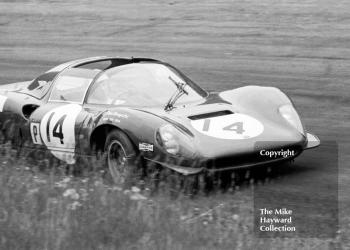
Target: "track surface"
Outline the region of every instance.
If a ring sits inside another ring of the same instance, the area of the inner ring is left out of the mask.
[[[350,64],[350,2],[346,0],[332,1],[261,0],[239,1],[222,0],[214,1],[165,1],[158,0],[134,1],[94,1],[82,0],[71,2],[32,0],[34,1],[0,1],[0,80],[2,84],[31,79],[55,65],[72,59],[100,55],[151,57],[166,61],[178,67],[204,88],[219,91],[246,85],[266,85],[278,87],[292,97],[305,123],[307,129],[318,135],[322,141],[335,141],[339,146],[339,184],[340,214],[342,218],[349,214],[350,200],[348,193],[350,189],[349,151],[350,143],[350,85],[348,81]],[[327,145],[317,149],[317,153],[307,152],[297,160],[295,170],[285,175],[282,180],[269,184],[271,188],[291,184],[299,191],[305,188],[303,184],[307,183],[312,187],[319,179],[324,185],[328,179],[311,178],[320,174],[328,159],[334,159],[333,151]],[[343,229],[348,227],[348,219],[340,220]]]

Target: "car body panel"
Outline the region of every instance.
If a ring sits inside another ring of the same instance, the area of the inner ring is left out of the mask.
[[[281,116],[278,109],[283,105],[293,105],[289,98],[277,88],[253,86],[248,86],[217,93],[207,93],[192,82],[190,83],[201,93],[202,99],[189,103],[178,105],[173,109],[165,110],[164,106],[150,107],[130,107],[114,105],[87,104],[84,96],[84,103],[75,103],[64,101],[49,101],[49,97],[54,85],[63,73],[74,67],[90,68],[85,70],[89,74],[94,70],[95,80],[91,81],[89,90],[100,73],[110,68],[120,65],[149,61],[156,63],[163,63],[152,59],[133,58],[95,57],[68,62],[55,67],[32,81],[4,85],[0,86],[0,127],[5,134],[16,133],[16,141],[30,141],[29,145],[38,148],[48,149],[55,157],[69,164],[74,164],[78,155],[91,155],[94,149],[94,145],[102,136],[100,132],[107,128],[121,129],[129,138],[135,146],[136,150],[148,161],[170,168],[183,174],[194,174],[206,169],[221,169],[246,167],[276,161],[272,159],[261,160],[257,154],[261,149],[276,150],[289,147],[296,150],[296,154],[291,158],[295,158],[305,149],[316,147],[321,143],[317,137],[307,132],[301,133]],[[156,137],[161,127],[170,124],[182,133],[185,138],[190,141],[191,147],[183,145],[188,154],[184,155],[174,155],[167,152]],[[99,65],[104,62],[110,60],[110,65]],[[10,129],[9,123],[13,124]],[[181,72],[177,73],[183,76]]]

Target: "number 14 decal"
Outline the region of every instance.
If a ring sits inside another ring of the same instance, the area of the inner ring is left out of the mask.
[[[63,115],[56,123],[53,128],[52,133],[52,137],[56,137],[60,139],[60,143],[64,145],[63,123],[67,116],[68,115]],[[42,144],[42,141],[39,133],[40,129],[40,123],[31,123],[31,132],[34,144]],[[50,126],[52,118],[56,112],[52,112],[50,115],[46,125],[46,129],[47,141],[51,142]]]
[[[233,131],[237,133],[238,134],[242,134],[246,131],[243,128],[243,122],[236,122],[222,128],[222,130],[229,131]],[[209,119],[205,119],[204,122],[202,130],[206,132],[208,132],[210,128],[210,124],[211,120]]]
[[[63,115],[56,123],[54,126],[52,133],[52,136],[60,139],[60,143],[63,144],[64,144],[63,138],[64,140],[63,127],[63,123],[67,116],[68,115]],[[48,142],[51,142],[50,135],[50,126],[51,120],[55,113],[56,112],[52,112],[48,119],[48,120],[46,128],[47,138]]]

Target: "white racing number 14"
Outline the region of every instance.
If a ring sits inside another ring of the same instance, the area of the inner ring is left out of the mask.
[[[56,123],[52,131],[51,130],[50,132],[50,127],[52,118],[55,114],[55,112],[52,112],[47,122],[46,127],[46,137],[48,142],[50,143],[51,141],[51,136],[59,138],[61,144],[64,144],[64,140],[63,127],[63,123],[67,115],[63,115]],[[31,123],[30,128],[32,139],[34,144],[43,144],[40,133],[39,134],[40,128],[40,123]],[[52,136],[50,133],[52,132]]]
[[[60,143],[63,144],[64,144],[63,123],[67,116],[66,114],[65,114],[57,121],[53,128],[52,132],[52,136],[60,139]],[[51,140],[51,136],[50,133],[51,133],[50,129],[50,125],[52,118],[55,114],[53,111],[49,117],[46,127],[46,129],[47,139],[50,144]]]
[[[237,133],[238,134],[243,134],[244,131],[243,126],[243,122],[236,122],[222,128],[222,130],[233,131]],[[209,132],[209,128],[211,120],[210,119],[206,119],[204,120],[203,131],[207,132],[208,130]]]
[[[247,139],[255,137],[259,135],[263,132],[264,128],[261,122],[254,118],[250,116],[236,113],[237,114],[233,114],[222,116],[214,117],[197,120],[192,120],[191,125],[199,132],[208,136],[215,137],[221,139],[229,139],[234,140]]]
[[[54,156],[68,163],[69,164],[73,164],[75,161],[75,148],[76,144],[75,137],[75,128],[76,120],[82,109],[81,105],[73,104],[68,104],[56,108],[51,110],[44,115],[40,123],[31,123],[30,127],[32,139],[34,144],[44,144],[51,152]]]

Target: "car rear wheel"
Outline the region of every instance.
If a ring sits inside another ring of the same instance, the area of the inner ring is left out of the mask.
[[[104,158],[106,169],[106,179],[111,182],[117,185],[127,188],[137,184],[141,177],[142,169],[140,157],[134,146],[125,133],[119,130],[112,130],[108,135],[106,139],[104,150]]]

